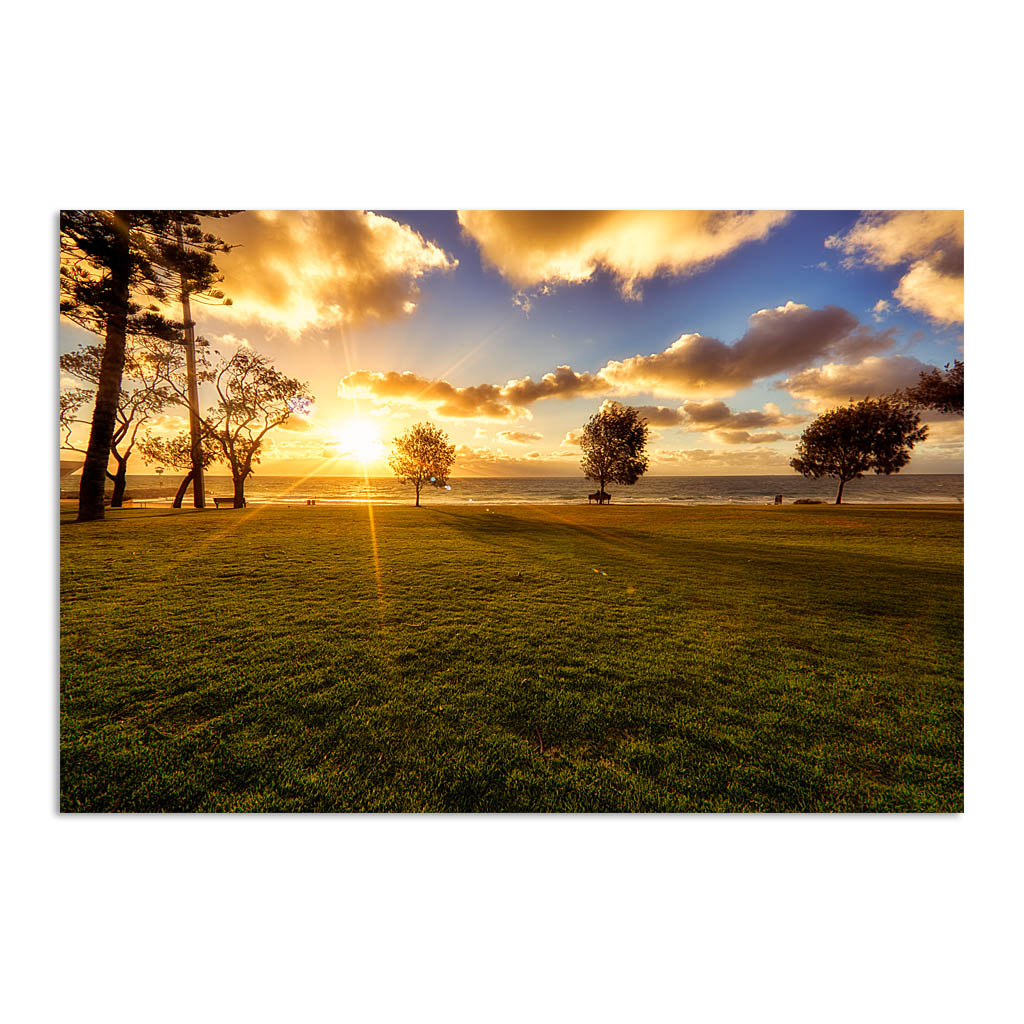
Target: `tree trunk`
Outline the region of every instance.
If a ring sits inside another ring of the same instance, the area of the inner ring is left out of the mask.
[[[113,491],[110,506],[112,508],[121,508],[123,504],[123,500],[126,487],[126,473],[127,459],[118,462],[118,467],[114,479]]]
[[[116,238],[110,261],[110,287],[111,303],[106,320],[105,342],[87,452],[80,484],[78,522],[104,519],[104,498],[106,473],[114,430],[125,356],[126,334],[130,284],[129,212],[114,211]]]
[[[839,485],[835,501],[836,506],[837,505],[841,504],[841,501],[844,487],[846,480],[840,479]]]
[[[244,508],[244,490],[245,476],[239,476],[237,475],[233,477],[234,486],[233,491],[234,502],[232,506],[236,509]]]
[[[415,506],[420,508],[420,490],[421,486],[418,480],[415,485],[416,489],[416,497]]]
[[[193,479],[193,471],[190,470],[181,483],[173,501],[172,508],[181,508],[184,495]]]

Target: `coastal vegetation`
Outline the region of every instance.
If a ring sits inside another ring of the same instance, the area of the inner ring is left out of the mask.
[[[871,471],[878,475],[895,473],[908,464],[912,448],[928,436],[928,426],[920,426],[920,415],[907,403],[888,396],[875,400],[869,398],[821,413],[803,432],[790,465],[804,476],[813,478],[832,477],[839,481],[835,504],[840,505],[845,485]]]
[[[419,507],[422,488],[430,486],[441,488],[446,487],[455,459],[455,446],[448,443],[447,433],[430,423],[420,423],[411,427],[392,441],[389,465],[396,477],[403,483],[412,483],[415,489],[415,506]]]

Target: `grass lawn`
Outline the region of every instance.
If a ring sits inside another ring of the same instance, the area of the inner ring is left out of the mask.
[[[221,511],[124,510],[92,525],[61,521],[61,808],[68,811],[956,811],[963,810],[963,507],[794,506],[770,507],[561,506],[409,507],[259,507]]]

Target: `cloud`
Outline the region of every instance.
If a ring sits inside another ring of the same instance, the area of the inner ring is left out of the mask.
[[[639,298],[641,282],[659,274],[685,275],[699,270],[746,243],[761,240],[790,216],[782,211],[459,211],[458,218],[465,234],[479,245],[483,262],[495,268],[518,288],[588,281],[601,269],[613,274],[624,297]]]
[[[689,431],[704,431],[726,428],[760,428],[784,425],[794,425],[805,421],[806,417],[801,414],[784,414],[775,403],[766,403],[762,411],[733,412],[724,401],[715,400],[706,402],[687,402],[677,408],[658,406],[642,406],[638,407],[650,426],[678,426]]]
[[[879,299],[875,304],[872,310],[873,316],[876,322],[882,322],[891,311],[891,305],[887,300]]]
[[[681,450],[666,450],[653,453],[653,463],[674,468],[681,467],[694,470],[699,474],[713,474],[720,471],[733,472],[762,473],[789,469],[790,454],[770,450],[726,451],[707,449],[685,449]]]
[[[339,381],[339,394],[343,397],[369,398],[379,403],[405,403],[426,408],[442,418],[531,419],[529,406],[543,399],[650,394],[686,397],[703,393],[730,394],[778,372],[802,369],[824,358],[839,360],[855,359],[891,348],[896,342],[896,330],[874,331],[860,324],[852,314],[836,305],[817,310],[789,301],[785,306],[760,310],[751,315],[749,329],[732,345],[696,334],[683,335],[663,352],[609,362],[596,373],[578,372],[564,364],[535,381],[530,377],[508,380],[505,385],[483,384],[462,388],[443,380],[430,380],[409,372],[353,371]],[[712,408],[693,400],[678,411],[658,406],[643,407],[652,426],[684,425],[694,429],[767,427],[793,423],[776,408],[734,414],[722,402]]]
[[[474,418],[501,419],[530,418],[529,410],[508,402],[499,386],[489,384],[460,388],[442,380],[428,380],[413,373],[353,371],[341,379],[338,392],[341,397],[352,398],[364,397],[386,402],[406,402],[431,408],[438,416],[449,418]]]
[[[703,392],[729,394],[748,386],[758,379],[780,372],[809,365],[819,358],[885,350],[895,343],[894,332],[873,333],[846,310],[832,305],[818,310],[790,301],[783,306],[760,310],[749,316],[750,327],[738,341],[731,345],[697,334],[684,334],[662,352],[608,363],[599,373],[622,393],[644,393],[686,395]]]
[[[495,436],[496,441],[503,441],[516,444],[527,445],[535,441],[541,440],[543,435],[539,433],[518,431],[503,430],[498,432]]]
[[[503,396],[511,403],[524,406],[546,398],[556,398],[569,399],[582,396],[593,396],[609,392],[609,382],[601,376],[575,372],[568,365],[557,366],[555,371],[546,374],[537,382],[528,376],[521,379],[509,380],[502,390]]]
[[[820,367],[806,369],[780,382],[776,386],[787,391],[792,397],[805,401],[811,408],[819,410],[867,396],[877,397],[917,383],[919,374],[935,368],[909,356],[892,356],[887,358],[869,357],[855,364],[828,363]]]
[[[962,323],[964,318],[963,282],[964,274],[964,230],[963,211],[913,211],[873,212],[862,215],[847,234],[828,236],[824,245],[847,254],[843,264],[850,268],[860,263],[881,268],[892,266],[909,265],[892,296],[905,307],[916,310],[942,323]]]
[[[794,435],[786,435],[780,432],[774,432],[758,434],[753,434],[744,430],[724,430],[715,432],[715,437],[727,444],[733,445],[746,443],[755,444],[769,443],[784,440],[795,440]]]
[[[389,320],[411,313],[419,294],[418,281],[428,272],[453,270],[458,261],[408,227],[392,219],[362,211],[247,211],[217,223],[216,230],[228,242],[239,247],[217,260],[225,278],[222,287],[234,305],[217,308],[218,315],[243,321],[256,320],[283,327],[296,333],[312,326],[323,328],[372,320]]]

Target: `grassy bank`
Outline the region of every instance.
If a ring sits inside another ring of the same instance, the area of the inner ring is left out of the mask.
[[[963,784],[962,507],[482,507],[263,508],[234,511],[115,511],[102,523],[61,522],[61,807],[66,810],[960,810]]]

